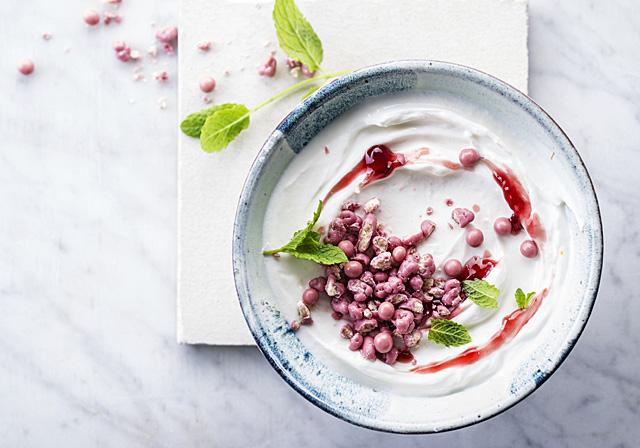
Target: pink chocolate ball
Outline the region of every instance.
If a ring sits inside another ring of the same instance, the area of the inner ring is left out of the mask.
[[[28,59],[24,59],[18,62],[18,69],[21,74],[26,75],[30,75],[34,70],[35,66],[32,60]]]
[[[348,262],[344,265],[344,272],[347,277],[352,278],[358,278],[363,272],[363,268],[362,264],[357,261],[353,260]]]
[[[512,229],[512,227],[511,223],[509,219],[504,217],[498,217],[494,222],[494,231],[499,235],[505,235],[510,233]]]
[[[310,288],[306,288],[308,289],[305,289],[302,295],[302,300],[304,304],[308,306],[312,306],[316,304],[318,302],[319,298],[319,293],[316,289]]]
[[[355,249],[354,245],[351,241],[347,240],[342,240],[338,245],[339,248],[344,252],[346,256],[350,258],[351,257],[355,254]]]
[[[538,247],[535,241],[531,240],[526,240],[522,242],[520,247],[520,251],[522,255],[528,258],[535,258],[538,254]]]
[[[459,260],[455,259],[450,259],[445,262],[443,269],[446,274],[451,277],[457,277],[462,271],[462,264]]]
[[[381,332],[376,335],[374,339],[374,345],[376,350],[380,353],[388,353],[393,347],[393,340],[391,334],[388,332]]]
[[[459,156],[459,160],[462,166],[466,168],[470,168],[477,164],[481,157],[479,153],[476,149],[472,148],[465,148],[460,151]]]
[[[209,76],[205,76],[207,77],[203,77],[200,81],[200,88],[203,92],[208,93],[212,92],[215,88],[216,87],[216,83],[215,79]]]
[[[100,23],[100,17],[99,13],[94,10],[86,10],[83,15],[83,18],[86,24],[90,26],[95,26]]]
[[[474,228],[469,230],[466,234],[465,239],[468,245],[472,247],[478,247],[484,242],[484,237],[482,231],[478,229]]]
[[[389,302],[384,302],[379,305],[378,310],[378,317],[383,320],[389,320],[394,316],[395,312],[395,308],[393,304]]]
[[[392,257],[395,262],[398,263],[402,262],[405,258],[407,254],[407,249],[403,246],[398,246],[393,249],[392,253]]]

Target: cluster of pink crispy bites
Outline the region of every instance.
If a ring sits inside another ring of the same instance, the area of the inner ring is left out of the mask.
[[[290,327],[294,330],[312,323],[311,309],[324,293],[329,297],[334,319],[348,321],[341,328],[340,333],[342,337],[349,340],[349,349],[353,351],[359,350],[364,358],[372,361],[378,358],[388,364],[395,364],[400,353],[407,352],[418,344],[423,336],[423,331],[430,327],[431,319],[448,318],[465,298],[461,293],[461,282],[453,277],[447,280],[432,278],[436,269],[432,254],[418,254],[416,245],[430,236],[435,229],[435,224],[429,220],[423,221],[419,232],[405,238],[389,235],[377,221],[376,213],[381,205],[375,197],[362,206],[353,202],[343,204],[341,213],[329,224],[325,242],[339,246],[350,260],[342,265],[326,266],[325,276],[312,279],[302,295],[302,300],[298,305],[299,320],[293,321]]]

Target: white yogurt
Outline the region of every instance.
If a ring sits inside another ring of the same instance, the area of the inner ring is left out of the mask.
[[[346,340],[339,338],[339,328],[345,323],[333,321],[326,298],[313,311],[314,324],[299,330],[298,335],[318,356],[346,374],[381,388],[389,387],[415,395],[444,395],[477,385],[498,372],[503,363],[520,363],[543,326],[555,299],[560,301],[569,285],[564,281],[568,257],[564,256],[572,245],[570,227],[575,220],[568,191],[562,179],[539,176],[545,170],[531,170],[531,154],[510,136],[510,132],[480,110],[449,96],[404,94],[378,98],[356,107],[323,130],[290,164],[272,194],[264,222],[264,248],[279,247],[309,220],[317,203],[342,176],[357,164],[366,149],[376,144],[386,144],[395,152],[410,153],[420,148],[429,148],[429,154],[416,163],[399,168],[392,176],[358,191],[359,180],[333,196],[327,203],[318,224],[326,226],[347,199],[363,202],[375,195],[382,201],[378,221],[385,224],[390,234],[406,236],[419,231],[421,221],[428,218],[436,222],[437,228],[430,238],[419,246],[419,253],[432,253],[439,272],[446,259],[455,258],[464,261],[487,250],[499,263],[485,279],[500,289],[499,308],[490,310],[482,309],[470,301],[463,302],[464,311],[454,319],[467,326],[474,341],[467,346],[447,348],[424,340],[413,352],[418,365],[446,359],[470,347],[485,344],[499,329],[503,318],[517,308],[514,297],[515,288],[539,292],[549,287],[549,294],[536,314],[515,339],[494,353],[476,363],[431,374],[409,373],[411,365],[398,363],[392,366],[363,359],[359,352],[349,352]],[[509,167],[528,191],[533,211],[538,214],[548,236],[535,259],[524,258],[518,249],[522,241],[529,238],[525,231],[516,236],[496,236],[492,223],[499,216],[509,217],[512,213],[487,166],[481,163],[472,170],[452,170],[432,161],[441,160],[457,161],[459,151],[465,147],[475,147],[485,157],[502,167]],[[288,319],[296,319],[296,305],[308,280],[322,273],[322,268],[312,263],[285,256],[277,260],[269,257],[265,261],[276,304]],[[472,208],[479,205],[473,225],[484,232],[484,242],[479,248],[472,248],[464,242],[464,232],[450,218],[454,207]],[[434,213],[427,217],[426,208],[433,207]],[[445,200],[451,198],[454,206],[446,206]]]

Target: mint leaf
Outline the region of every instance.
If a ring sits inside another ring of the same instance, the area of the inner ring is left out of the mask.
[[[500,292],[498,288],[484,280],[477,279],[475,280],[467,280],[463,281],[463,290],[467,297],[468,298],[482,308],[497,308],[498,304],[497,299]]]
[[[452,346],[456,347],[470,343],[472,340],[470,335],[466,327],[454,321],[441,319],[432,320],[432,325],[428,335],[428,340],[448,347]]]
[[[530,292],[525,295],[525,294],[522,289],[518,288],[515,293],[515,296],[516,302],[519,308],[524,309],[528,307],[531,300],[535,295],[537,293],[533,292]]]
[[[297,258],[309,260],[320,264],[327,265],[337,264],[347,262],[348,259],[344,252],[338,247],[333,245],[319,243],[317,246],[304,244],[300,246],[297,250],[289,252],[291,255]]]
[[[191,137],[198,138],[200,137],[202,127],[209,116],[219,110],[234,107],[235,104],[225,104],[215,105],[209,108],[190,114],[181,122],[180,127],[183,133]]]
[[[319,69],[323,58],[323,50],[321,42],[319,38],[309,23],[302,14],[293,0],[276,0],[273,11],[273,18],[279,43],[280,46],[291,59],[302,62],[312,73]]]
[[[324,244],[320,242],[321,234],[313,230],[313,228],[320,216],[323,206],[322,200],[320,201],[312,218],[304,229],[296,231],[290,241],[279,249],[269,250],[262,251],[264,255],[272,255],[281,252],[288,253],[297,258],[304,259],[327,265],[342,263],[348,261],[348,259],[343,251],[336,246],[328,244]]]
[[[218,109],[208,116],[201,130],[200,139],[202,149],[207,152],[216,152],[223,149],[238,136],[238,134],[248,127],[250,122],[249,117],[250,112],[247,107],[241,104],[233,104],[229,103],[224,105],[225,107]]]

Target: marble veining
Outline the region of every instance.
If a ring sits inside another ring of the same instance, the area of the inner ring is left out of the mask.
[[[392,444],[398,447],[431,446],[490,447],[635,447],[640,436],[640,379],[640,335],[634,320],[640,313],[640,302],[635,300],[640,260],[640,182],[636,173],[640,164],[640,62],[636,56],[640,37],[640,21],[635,0],[613,2],[530,0],[530,94],[560,123],[578,148],[592,176],[599,197],[605,230],[605,262],[599,297],[584,334],[563,366],[529,399],[485,423],[454,432],[423,437],[387,435],[351,426],[320,411],[287,387],[254,347],[190,347],[175,344],[176,140],[175,79],[166,86],[132,81],[131,70],[113,58],[111,43],[124,37],[144,49],[151,43],[151,23],[176,23],[177,5],[174,1],[123,0],[124,23],[98,32],[86,30],[80,19],[87,2],[72,0],[63,3],[0,1],[0,27],[5,37],[0,65],[3,106],[0,110],[0,197],[4,205],[0,228],[0,434],[1,446],[151,446],[354,446]],[[28,52],[36,61],[36,77],[18,78],[14,62]],[[175,58],[159,62],[174,76]],[[46,30],[55,35],[48,43],[39,37]],[[158,109],[158,99],[166,98],[167,110]]]

